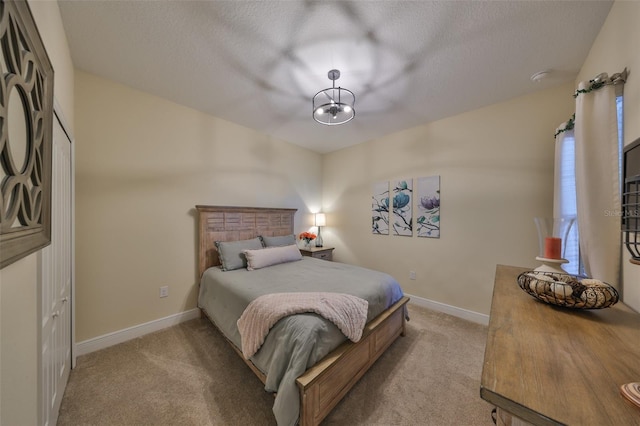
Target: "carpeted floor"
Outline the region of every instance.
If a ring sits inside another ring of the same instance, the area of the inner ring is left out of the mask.
[[[78,358],[77,367],[72,371],[60,410],[58,425],[275,425],[271,409],[274,397],[264,391],[260,382],[207,319],[197,319]],[[478,396],[487,328],[483,326],[444,314],[409,305],[411,321],[407,323],[407,335],[397,340],[324,421],[322,425],[403,425],[412,426],[425,425],[488,426],[493,424],[490,417],[491,406]]]

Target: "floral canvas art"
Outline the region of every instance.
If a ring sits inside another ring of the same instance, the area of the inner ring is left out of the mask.
[[[412,215],[412,185],[413,181],[410,179],[402,179],[395,182],[392,186],[392,190],[393,200],[392,204],[393,208],[393,231],[394,235],[407,236],[412,236],[413,232],[413,228],[412,224],[413,220]]]
[[[431,176],[429,177],[422,177],[417,179],[417,208],[418,210],[416,222],[417,236],[422,237],[440,238],[440,176]]]
[[[389,235],[389,181],[377,182],[372,185],[372,234]]]

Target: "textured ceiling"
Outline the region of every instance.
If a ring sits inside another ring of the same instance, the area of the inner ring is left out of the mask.
[[[613,3],[607,1],[169,1],[58,1],[75,67],[322,153],[329,152],[421,124],[574,80]],[[356,118],[342,126],[323,126],[311,119],[311,96],[332,84],[326,73],[334,67],[342,72],[337,84],[356,93]],[[535,84],[530,78],[536,71],[553,70],[549,78]]]

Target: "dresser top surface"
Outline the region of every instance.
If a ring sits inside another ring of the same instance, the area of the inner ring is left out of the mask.
[[[610,308],[594,310],[576,310],[549,305],[534,299],[518,286],[517,277],[520,273],[531,269],[497,265],[481,385],[482,398],[529,422],[536,424],[596,424],[601,425],[640,424],[640,410],[620,396],[620,385],[631,382],[640,382],[640,315],[620,302]]]

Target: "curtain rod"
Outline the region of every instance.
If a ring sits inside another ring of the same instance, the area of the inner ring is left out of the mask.
[[[628,71],[626,67],[622,72],[613,74],[610,78],[607,73],[601,73],[597,75],[594,79],[590,80],[588,86],[585,88],[580,88],[576,90],[574,94],[574,98],[577,98],[580,94],[584,94],[601,88],[606,85],[614,85],[618,86],[616,90],[617,95],[621,95],[625,83],[628,75]]]
[[[602,85],[607,85],[614,84],[612,85],[620,84],[624,84],[627,78],[628,72],[626,66],[623,71],[619,73],[615,73],[610,78],[607,73],[602,73],[597,75],[594,79],[589,81],[597,84],[602,83]]]

